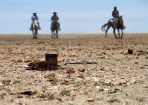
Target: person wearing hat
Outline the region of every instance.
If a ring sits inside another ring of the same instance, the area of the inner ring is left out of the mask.
[[[118,12],[117,7],[114,7],[114,11],[113,9],[112,14],[113,18],[118,18],[119,16],[119,10]]]
[[[118,17],[119,19],[119,11],[118,11],[116,6],[115,6],[113,11],[112,12],[113,19],[114,23],[115,28],[116,26],[116,21]],[[124,22],[123,24],[123,29],[125,29]]]
[[[59,17],[58,17],[56,12],[53,12],[53,16],[51,18],[52,23],[53,22],[57,22],[59,19]]]
[[[59,18],[56,12],[53,12],[53,16],[51,18],[51,23],[52,21],[51,26],[52,27],[54,23],[58,23],[59,27],[60,30],[60,23],[58,22]]]
[[[38,23],[39,29],[41,29],[40,26],[39,21],[39,17],[38,19],[37,13],[33,13],[32,17],[31,18],[32,21],[30,30],[32,30],[33,21],[35,21],[35,19]]]
[[[119,11],[118,11],[116,6],[115,6],[112,12],[113,19],[112,19],[114,23],[114,27],[116,27],[116,21],[119,16]]]

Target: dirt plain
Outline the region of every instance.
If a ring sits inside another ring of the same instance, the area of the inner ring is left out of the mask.
[[[113,35],[108,35],[108,37],[104,39],[104,35],[99,35],[89,34],[87,35],[67,35],[55,40],[51,40],[49,36],[39,36],[39,39],[35,40],[32,39],[31,35],[0,35],[0,105],[148,105],[148,34],[126,34],[123,39],[114,39]],[[35,61],[45,61],[45,53],[51,51],[58,51],[58,64],[60,67],[56,70],[28,70],[26,69],[29,63]],[[73,62],[80,62],[83,64],[69,64],[65,65],[65,63],[70,63]],[[87,64],[87,62],[95,62],[98,64]],[[129,52],[130,49],[133,52]]]

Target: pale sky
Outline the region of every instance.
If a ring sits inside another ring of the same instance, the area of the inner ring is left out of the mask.
[[[37,12],[39,17],[42,30],[41,29],[40,33],[50,33],[50,16],[51,18],[53,12],[55,11],[57,12],[60,19],[61,27],[61,33],[98,33],[102,32],[100,28],[105,23],[111,18],[112,18],[111,13],[113,9],[114,6],[118,6],[117,7],[120,13],[123,17],[126,28],[125,32],[148,32],[148,0],[1,0],[0,3],[0,33],[8,34],[21,33],[31,33],[29,29],[31,22],[32,11],[33,12]],[[112,32],[112,30],[109,31]]]

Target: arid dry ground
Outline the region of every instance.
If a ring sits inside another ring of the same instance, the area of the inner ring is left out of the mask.
[[[23,35],[16,35],[0,36],[0,105],[148,105],[148,34],[134,34],[125,35],[125,38],[121,40],[117,40],[111,35],[104,39],[104,35],[93,35],[89,35],[67,36],[61,38],[57,40],[52,40],[47,36],[40,36],[38,40],[33,40],[31,36]],[[33,61],[45,61],[45,52],[55,51],[53,50],[57,50],[59,54],[58,59],[58,63],[60,66],[58,70],[48,70],[44,71],[32,70],[25,70],[28,64]],[[80,62],[83,64],[69,64],[65,65],[65,63],[70,63],[73,62]],[[97,62],[97,64],[87,64],[87,62]],[[132,53],[128,52],[128,49],[134,52]]]

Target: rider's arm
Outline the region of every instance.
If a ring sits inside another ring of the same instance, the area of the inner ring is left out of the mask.
[[[59,19],[58,15],[57,17],[56,17],[58,21]]]
[[[39,20],[38,16],[36,14],[36,19]]]

